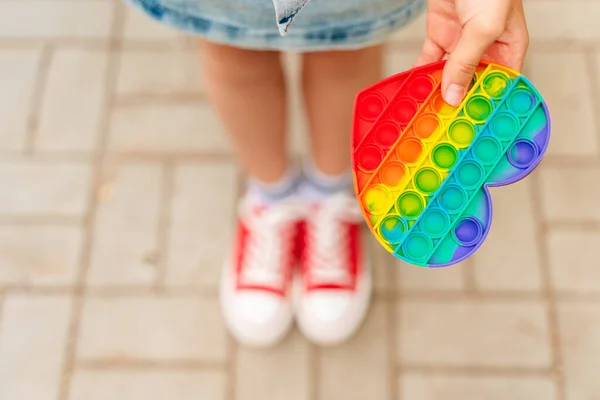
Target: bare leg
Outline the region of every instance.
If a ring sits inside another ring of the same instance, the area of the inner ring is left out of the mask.
[[[272,183],[284,176],[288,167],[285,142],[286,116],[285,82],[279,53],[268,51],[252,51],[201,41],[200,44],[206,89],[213,105],[232,137],[235,150],[239,158],[249,175],[261,182]]]
[[[307,170],[304,183],[299,190],[302,195],[317,206],[307,218],[304,228],[304,256],[301,262],[301,282],[297,304],[296,321],[306,337],[320,344],[336,344],[344,341],[356,332],[367,312],[371,293],[370,270],[361,235],[362,217],[357,211],[357,201],[349,192],[352,182],[349,172],[353,102],[357,92],[379,80],[382,71],[381,48],[376,47],[363,50],[313,53],[304,56],[303,85],[310,129],[312,158],[314,162]],[[313,286],[316,280],[321,286]]]
[[[309,123],[312,156],[317,168],[325,174],[336,175],[348,171],[350,164],[350,143],[352,124],[352,115],[354,98],[360,90],[378,81],[382,74],[382,45],[365,49],[353,51],[339,51],[307,53],[303,58],[303,88],[305,102]]]

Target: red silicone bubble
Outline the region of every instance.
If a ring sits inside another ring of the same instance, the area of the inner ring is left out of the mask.
[[[386,121],[375,128],[374,133],[376,142],[382,146],[388,148],[392,146],[396,141],[400,135],[401,128],[395,123],[391,121]]]
[[[421,75],[414,78],[410,84],[408,88],[409,95],[417,102],[424,102],[434,89],[435,85],[433,81],[429,76],[425,75]]]
[[[415,115],[418,109],[418,105],[415,101],[408,98],[404,98],[399,100],[393,105],[391,113],[393,119],[402,125],[407,125]]]
[[[365,171],[374,171],[379,165],[383,159],[383,154],[381,150],[377,147],[372,145],[368,145],[363,147],[358,151],[357,156],[357,162],[360,167]]]
[[[366,96],[360,101],[357,107],[357,112],[359,116],[366,120],[371,121],[376,119],[380,115],[383,110],[385,106],[385,99],[381,96],[375,93]]]

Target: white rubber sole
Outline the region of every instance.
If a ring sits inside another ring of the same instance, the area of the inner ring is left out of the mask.
[[[266,348],[275,346],[281,342],[289,332],[293,324],[293,310],[290,298],[288,300],[288,310],[281,313],[279,320],[261,327],[251,325],[243,322],[232,312],[231,305],[235,303],[235,293],[230,274],[230,267],[226,264],[222,271],[219,294],[221,311],[224,317],[225,323],[229,331],[238,343],[248,347],[259,348]]]
[[[302,294],[298,284],[294,284],[294,291],[293,295],[294,303],[294,308],[298,325],[305,337],[314,343],[323,346],[335,346],[345,342],[355,336],[363,324],[370,308],[372,293],[372,281],[371,268],[369,257],[366,258],[364,276],[361,281],[361,287],[357,291],[358,298],[356,302],[357,306],[352,314],[351,318],[341,321],[337,327],[319,326],[310,322],[310,317],[307,316],[308,312],[302,309]]]

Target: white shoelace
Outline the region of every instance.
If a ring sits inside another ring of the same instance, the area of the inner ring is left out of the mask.
[[[311,259],[307,261],[311,268],[309,272],[311,281],[317,283],[345,285],[349,283],[352,277],[348,268],[350,264],[349,253],[345,247],[347,242],[349,231],[348,226],[344,223],[357,223],[363,218],[355,198],[345,194],[341,194],[332,197],[319,206],[315,214],[310,220],[307,233],[311,248]]]
[[[242,270],[242,279],[245,284],[249,284],[277,288],[282,287],[285,279],[285,268],[288,262],[284,257],[291,256],[292,247],[295,243],[295,229],[293,225],[302,218],[301,209],[296,205],[291,203],[273,206],[258,215],[252,210],[243,210],[244,221],[250,232],[245,249],[246,253]]]

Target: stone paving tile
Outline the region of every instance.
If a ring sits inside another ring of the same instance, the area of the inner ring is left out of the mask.
[[[82,241],[82,229],[78,226],[24,225],[11,225],[0,225],[0,286],[5,285],[72,285],[75,281]]]
[[[597,200],[600,196],[600,185],[591,183],[600,182],[600,168],[549,168],[542,168],[540,172],[541,182],[542,209],[545,217],[550,220],[555,220],[573,222],[579,222],[600,221],[600,208]]]
[[[201,93],[203,89],[199,52],[194,50],[171,49],[173,50],[135,50],[123,51],[120,62],[120,68],[116,94],[120,97],[139,96],[149,96],[193,94]]]
[[[33,103],[34,87],[40,59],[40,49],[29,49],[25,50],[15,49],[13,50],[3,50],[0,54],[0,97],[0,150],[21,150],[25,144],[28,127],[28,119]]]
[[[89,283],[93,285],[122,285],[119,295],[85,296],[69,400],[105,400],[227,399],[231,378],[238,400],[309,400],[314,393],[326,399],[390,399],[393,384],[403,399],[432,399],[596,400],[600,323],[600,309],[594,302],[563,302],[558,305],[561,341],[567,397],[560,399],[551,375],[540,377],[441,372],[454,367],[549,368],[551,349],[546,301],[493,300],[474,297],[463,300],[427,301],[410,298],[412,292],[424,291],[433,294],[464,291],[468,276],[482,291],[539,291],[540,273],[532,209],[539,206],[550,227],[546,240],[553,288],[579,295],[598,291],[593,248],[600,238],[590,222],[600,222],[598,207],[600,169],[543,165],[538,173],[542,204],[531,204],[530,180],[494,191],[496,216],[491,236],[475,258],[472,272],[460,266],[432,272],[400,263],[373,244],[376,299],[365,326],[350,343],[314,352],[296,330],[278,347],[262,352],[239,347],[234,373],[228,372],[228,339],[215,298],[177,297],[173,294],[140,296],[129,292],[125,285],[150,285],[160,276],[155,266],[163,267],[167,292],[188,285],[214,289],[231,232],[235,194],[235,166],[200,159],[190,163],[163,164],[138,162],[107,163],[94,226]],[[118,70],[117,105],[110,118],[109,152],[175,155],[186,153],[230,153],[228,138],[207,102],[195,100],[203,91],[193,39],[161,25],[115,0],[17,0],[0,2],[0,35],[11,47],[0,49],[0,151],[16,152],[28,145],[29,114],[39,110],[33,125],[35,150],[90,152],[99,133],[106,57],[96,46],[70,46],[60,41],[108,39],[115,6],[124,9],[123,46]],[[14,158],[0,160],[1,218],[27,217],[27,224],[0,222],[0,285],[34,285],[33,293],[0,292],[0,400],[57,400],[71,310],[71,300],[68,296],[35,294],[38,286],[72,285],[77,270],[84,231],[80,224],[54,225],[35,218],[83,217],[86,211],[91,165],[62,159]],[[573,49],[598,47],[600,1],[527,0],[526,5],[533,45],[528,65],[531,78],[548,101],[553,117],[552,156],[585,156],[588,163],[600,154],[600,129],[592,83],[600,81],[600,53],[548,51],[548,43],[573,43]],[[386,76],[411,68],[426,30],[423,16],[395,35],[386,67]],[[396,288],[404,292],[396,307],[396,361],[403,366],[418,365],[441,371],[430,374],[402,371],[399,379],[387,361],[394,344],[387,339],[387,301]],[[307,141],[298,82],[290,86],[290,147],[294,153],[306,153]],[[41,49],[27,43],[27,50],[14,39],[48,39],[56,43],[41,98],[34,98]],[[163,186],[165,173],[174,174],[169,209],[158,209],[169,185]],[[301,77],[296,54],[285,57],[291,81]],[[191,361],[216,365],[199,369],[171,368],[171,363]],[[166,214],[170,220],[167,232],[157,228]],[[91,368],[87,361],[101,362],[102,368]],[[207,187],[215,188],[216,196],[206,195]],[[162,250],[158,234],[167,239]],[[214,213],[217,200],[223,211]],[[587,75],[596,67],[595,80]]]
[[[67,334],[71,308],[71,300],[66,296],[8,295],[4,301],[0,326],[0,398],[8,400],[57,400],[63,362],[64,349],[67,344]]]
[[[129,6],[124,6],[124,28],[123,37],[127,40],[171,40],[169,41],[180,40],[184,36],[177,31],[155,21],[140,11]]]
[[[547,243],[549,255],[549,260],[553,281],[553,285],[556,290],[572,291],[581,293],[600,290],[600,273],[598,270],[597,247],[600,242],[600,232],[596,232],[572,230],[551,230],[548,235]]]
[[[413,50],[405,51],[401,48],[399,49],[395,49],[386,53],[385,60],[384,70],[385,72],[385,76],[391,76],[405,71],[411,68],[416,60],[419,54],[419,50]]]
[[[399,362],[429,365],[441,364],[454,366],[535,367],[543,368],[550,366],[550,348],[546,308],[542,302],[494,301],[448,301],[444,302],[407,300],[400,303],[398,310],[397,327],[399,344],[397,355]]]
[[[53,53],[46,83],[44,90],[39,117],[39,121],[34,144],[37,150],[92,151],[95,145],[100,122],[106,84],[105,78],[108,56],[107,52],[90,50],[72,49],[63,49]]]
[[[25,1],[0,1],[0,37],[7,38],[42,38],[46,39],[59,38],[106,38],[110,32],[114,2],[108,1],[82,0],[77,1],[65,0],[29,0]]]
[[[370,258],[371,266],[372,270],[373,288],[376,293],[392,293],[396,290],[394,278],[398,267],[395,262],[395,260],[376,240],[366,228],[364,232],[368,246],[368,253],[367,253]]]
[[[236,379],[235,391],[237,400],[279,399],[292,400],[310,400],[310,378],[311,368],[308,342],[295,329],[281,344],[272,349],[258,350],[240,347],[237,358],[235,375]]]
[[[109,147],[111,151],[134,153],[165,153],[201,151],[206,152],[229,152],[229,139],[215,114],[206,102],[187,102],[185,103],[167,103],[121,107],[113,112]]]
[[[567,400],[596,400],[600,391],[600,383],[597,378],[597,372],[600,367],[600,360],[597,356],[600,352],[600,308],[597,303],[568,303],[558,305],[561,341],[561,348],[564,361]]]
[[[541,287],[541,268],[536,237],[537,233],[536,226],[533,215],[534,205],[531,198],[531,180],[526,180],[503,187],[490,189],[493,200],[494,214],[490,233],[481,249],[474,256],[476,285],[482,290],[522,290],[539,291]]]
[[[397,278],[397,286],[403,291],[420,291],[418,290],[430,291],[434,290],[439,291],[463,291],[465,288],[465,277],[467,264],[463,262],[448,268],[433,269],[418,267],[398,260],[395,265],[398,269]]]
[[[20,216],[31,216],[47,214],[53,214],[63,216],[81,216],[85,210],[87,197],[89,190],[90,169],[87,163],[77,162],[47,162],[29,158],[16,161],[10,161],[0,162],[0,185],[3,189],[3,194],[0,198],[0,214],[8,214]]]
[[[567,56],[563,53],[533,53],[529,57],[529,76],[547,102],[552,118],[552,136],[548,152],[552,155],[597,155],[599,147],[597,130],[591,98],[593,92],[587,68],[585,55],[577,53],[571,53]],[[580,77],[574,80],[574,76]]]
[[[486,377],[464,375],[458,376],[449,376],[442,374],[431,375],[406,373],[402,377],[400,387],[402,398],[424,400],[459,400],[474,399],[497,400],[559,400],[555,385],[550,379],[527,377],[520,378],[514,377]]]
[[[158,275],[160,257],[158,243],[159,217],[163,174],[160,165],[149,163],[130,163],[123,165],[107,166],[98,196],[99,204],[97,209],[89,277],[89,283],[93,285],[152,284]]]
[[[386,303],[382,301],[376,301],[372,305],[367,319],[356,336],[346,343],[336,347],[320,349],[319,381],[320,385],[319,398],[330,400],[353,400],[376,399],[387,399],[390,393],[390,373],[388,361],[389,348],[386,339],[386,332],[389,324]]]
[[[417,42],[425,38],[426,26],[425,14],[420,15],[413,21],[404,28],[398,31],[392,36],[391,40],[394,42]]]
[[[135,371],[114,369],[116,370],[86,371],[77,371],[74,375],[70,393],[69,400],[105,400],[109,399],[120,400],[190,400],[195,399],[218,400],[225,400],[226,386],[225,374],[218,371],[177,371],[165,370],[157,371],[147,370]]]
[[[596,91],[600,90],[600,50],[597,50],[591,59],[592,60],[592,64],[594,71],[591,72],[596,74],[593,78],[595,78],[596,86],[591,88],[593,89],[592,90]],[[596,103],[596,107],[600,107],[600,104]]]
[[[600,27],[597,22],[596,16],[600,14],[600,3],[593,1],[567,1],[538,0],[525,3],[525,11],[532,41],[545,41],[550,42],[554,40],[596,40],[600,35]],[[552,24],[547,22],[552,20]]]
[[[236,204],[237,176],[236,167],[229,163],[207,163],[205,164],[184,164],[176,167],[170,214],[170,225],[168,234],[166,283],[172,286],[188,286],[217,287],[222,267],[229,252],[233,238]]]
[[[112,362],[116,365],[130,361],[141,360],[163,361],[174,360],[199,360],[209,362],[223,362],[227,352],[227,336],[216,299],[208,299],[168,297],[121,297],[89,298],[84,303],[78,347],[78,357],[84,360],[102,360]]]

